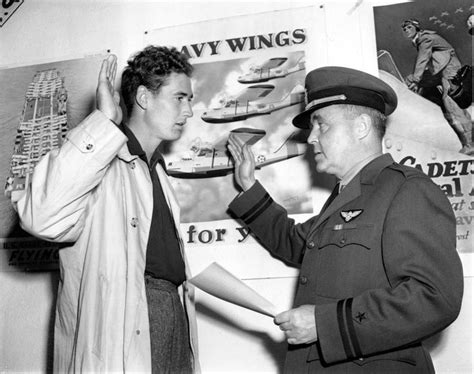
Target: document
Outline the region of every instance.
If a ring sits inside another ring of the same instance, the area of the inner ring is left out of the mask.
[[[263,314],[274,318],[277,313],[274,305],[221,266],[215,262],[201,272],[189,280],[189,282],[204,291],[214,296],[237,305]]]

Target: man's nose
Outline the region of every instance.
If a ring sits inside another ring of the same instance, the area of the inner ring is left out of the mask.
[[[319,129],[316,127],[318,126],[313,126],[313,127],[307,139],[307,143],[310,144],[319,143]]]
[[[193,112],[191,102],[189,101],[187,101],[185,107],[183,111],[183,115],[187,117],[191,117],[193,116]]]

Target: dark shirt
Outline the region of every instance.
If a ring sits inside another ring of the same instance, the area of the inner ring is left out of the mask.
[[[149,168],[153,189],[153,210],[150,231],[147,245],[145,274],[148,274],[156,278],[168,280],[178,286],[186,280],[185,271],[185,267],[181,252],[175,224],[169,207],[165,198],[157,172],[155,168],[159,162],[166,172],[164,159],[157,148],[148,163],[146,154],[134,134],[127,126],[122,124],[120,127],[128,139],[127,145],[131,154],[139,156],[142,160],[146,162]]]

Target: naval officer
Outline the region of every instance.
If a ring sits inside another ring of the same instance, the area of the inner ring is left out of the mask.
[[[301,268],[293,308],[277,315],[273,321],[284,331],[288,344],[285,366],[285,373],[384,373],[388,372],[419,373],[433,373],[434,369],[430,356],[423,345],[425,339],[445,328],[455,320],[460,310],[463,291],[462,267],[456,249],[456,229],[455,218],[449,202],[441,189],[419,170],[395,163],[390,154],[382,154],[382,140],[386,126],[386,119],[397,107],[397,97],[392,88],[376,77],[357,70],[340,67],[324,67],[311,71],[306,78],[307,107],[292,120],[296,127],[311,130],[307,142],[312,146],[317,170],[335,175],[339,182],[319,214],[300,224],[289,218],[284,208],[276,203],[254,176],[254,157],[250,148],[235,138],[229,139],[229,148],[235,160],[235,180],[242,191],[228,207],[255,235],[272,254]]]

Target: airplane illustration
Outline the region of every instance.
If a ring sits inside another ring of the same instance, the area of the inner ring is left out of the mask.
[[[224,123],[242,120],[255,116],[270,114],[275,111],[290,106],[304,103],[304,88],[299,85],[295,86],[290,93],[283,98],[277,101],[265,101],[267,96],[271,96],[275,89],[275,85],[265,84],[259,84],[246,87],[246,89],[234,98],[224,101],[223,106],[219,108],[213,108],[204,112],[201,116],[202,120],[209,123]]]
[[[436,16],[432,16],[428,18],[430,19],[428,20],[433,21],[437,19],[437,17]]]
[[[236,136],[242,139],[245,144],[252,145],[256,143],[266,135],[266,131],[260,129],[250,128],[238,128],[233,130],[226,136],[217,141],[215,144],[206,143],[202,144],[200,140],[194,141],[190,150],[190,154],[183,156],[178,160],[168,162],[167,167],[168,174],[175,177],[184,178],[201,178],[221,176],[233,173],[234,169],[234,162],[232,157],[227,149],[227,143],[229,136]],[[255,155],[256,169],[304,154],[307,146],[287,139],[284,144],[271,153],[261,153]]]
[[[453,29],[456,27],[452,24],[449,24],[447,27],[447,29]]]
[[[248,73],[237,78],[238,82],[243,83],[256,83],[268,81],[269,79],[282,78],[292,73],[305,69],[305,65],[304,56],[302,56],[295,62],[293,62],[286,57],[279,57],[271,58],[259,66],[251,68]]]
[[[389,135],[403,134],[404,139],[409,139],[427,144],[431,144],[434,148],[457,150],[461,147],[458,137],[447,121],[439,105],[412,91],[408,88],[405,82],[404,77],[400,72],[391,54],[387,51],[378,51],[379,78],[391,86],[396,92],[398,99],[398,106],[396,110],[390,117],[390,122],[387,133]],[[467,110],[472,110],[473,105]],[[419,124],[419,126],[413,126],[413,124]]]
[[[464,12],[463,8],[457,8],[455,11],[455,13],[463,13]]]
[[[438,19],[434,21],[434,24],[441,24],[442,22],[442,21]]]
[[[441,17],[447,16],[445,17],[449,16],[449,12],[445,11],[441,13]]]

